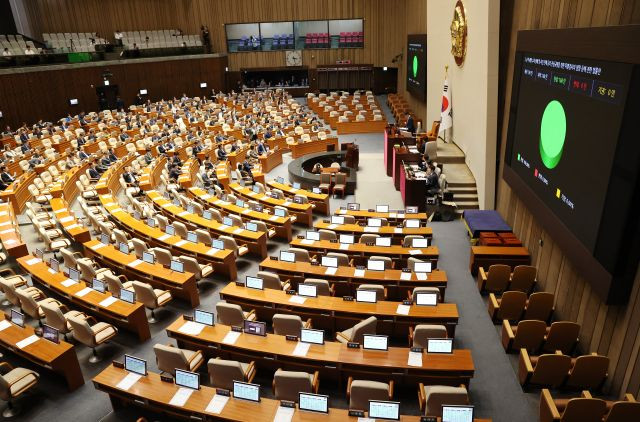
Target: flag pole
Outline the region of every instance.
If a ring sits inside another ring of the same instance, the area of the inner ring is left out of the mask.
[[[442,136],[439,138],[443,140],[443,142],[446,142],[446,130],[444,130]],[[445,81],[447,80],[448,76],[448,65],[445,65]],[[442,122],[442,117],[441,119],[441,124]]]

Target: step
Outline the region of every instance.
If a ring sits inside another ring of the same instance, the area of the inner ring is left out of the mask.
[[[452,192],[456,195],[467,194],[476,194],[477,196],[477,191],[475,188],[469,187],[454,187],[448,186],[448,190]]]
[[[477,201],[478,197],[477,193],[465,194],[458,194],[458,193],[454,191],[454,199],[456,202],[459,201],[471,201],[469,200]]]

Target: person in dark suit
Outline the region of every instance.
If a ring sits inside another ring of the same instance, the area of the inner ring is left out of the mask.
[[[428,167],[428,172],[427,176],[426,183],[427,194],[431,195],[435,195],[439,190],[439,186],[438,175],[435,170],[435,166],[431,163]]]
[[[157,149],[160,154],[166,154],[167,150],[167,148],[162,144],[160,144]]]
[[[411,134],[415,134],[416,129],[414,120],[412,116],[408,113],[406,114],[407,118],[406,125],[407,131],[411,133]]]
[[[13,175],[9,174],[6,168],[6,167],[3,166],[1,170],[0,176],[0,180],[6,184],[8,185],[12,183],[15,179],[15,174]]]
[[[216,151],[217,158],[220,160],[226,160],[227,156],[227,155],[222,146],[223,145],[219,145]]]
[[[98,180],[100,177],[100,172],[99,172],[95,163],[92,163],[90,168],[88,170],[89,172],[89,176],[91,180]]]
[[[169,171],[169,178],[174,182],[176,182],[178,179],[180,175],[180,167],[175,165],[171,165]]]
[[[80,160],[84,160],[88,158],[89,156],[84,150],[84,148],[80,148],[78,152],[78,157]]]
[[[268,151],[268,146],[263,142],[261,141],[258,143],[257,152],[259,155],[266,154]]]
[[[24,154],[26,154],[30,149],[29,143],[23,141],[23,142],[21,146],[21,152]]]
[[[105,153],[100,161],[100,167],[105,169],[102,171],[106,171],[106,170],[112,163],[107,153]]]
[[[146,153],[144,157],[145,158],[145,162],[148,166],[153,161],[153,157],[151,153],[150,149],[147,148]]]
[[[108,151],[108,153],[107,158],[108,156],[109,161],[113,163],[118,161],[118,159],[114,152],[112,148],[111,147]]]

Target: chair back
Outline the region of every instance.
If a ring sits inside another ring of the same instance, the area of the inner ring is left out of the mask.
[[[122,283],[119,278],[115,275],[109,272],[105,272],[104,276],[104,280],[108,287],[109,292],[114,296],[118,297],[120,296],[120,292],[123,287]]]
[[[426,350],[427,344],[428,339],[435,338],[448,338],[448,333],[446,327],[443,325],[419,324],[414,327],[413,333],[413,342],[412,347],[420,347]]]
[[[132,283],[135,293],[136,301],[143,303],[145,307],[152,309],[158,308],[157,297],[153,289],[150,284],[140,282],[134,280]]]
[[[220,237],[219,235],[219,240],[222,240],[225,249],[228,249],[234,252],[235,257],[239,257],[239,249],[237,244],[234,238],[228,236],[222,235]]]
[[[553,293],[545,292],[537,292],[530,295],[523,319],[535,319],[543,321],[548,321],[550,318],[553,311],[554,295]]]
[[[625,422],[635,420],[637,420],[640,414],[640,402],[618,401],[613,404],[607,416],[605,417],[604,422]]]
[[[45,320],[46,324],[57,329],[60,333],[65,334],[70,332],[66,319],[60,308],[58,304],[54,302],[43,302],[40,306],[45,316]]]
[[[468,405],[469,401],[467,391],[465,387],[457,387],[449,386],[436,385],[426,387],[424,392],[426,401],[425,412],[425,416],[442,417],[442,405]]]
[[[329,173],[321,173],[320,176],[320,184],[331,184],[331,174]]]
[[[279,275],[275,273],[268,271],[258,271],[256,276],[263,279],[263,287],[265,288],[278,290],[282,290],[282,284]]]
[[[345,185],[346,183],[346,174],[344,173],[339,173],[341,172],[337,173],[335,177],[336,181],[335,184],[338,185]]]
[[[120,243],[124,243],[127,246],[129,241],[126,235],[123,230],[117,229],[113,229],[113,232],[116,242]]]
[[[77,261],[75,257],[72,252],[65,248],[61,248],[60,250],[60,254],[62,255],[64,265],[68,268],[72,268],[76,269],[77,267]]]
[[[13,283],[0,276],[0,285],[5,295],[5,298],[11,303],[16,306],[20,306],[20,298],[17,296],[16,291],[17,289]]]
[[[568,401],[559,421],[564,422],[601,422],[606,410],[606,403],[603,399],[589,398],[573,398]]]
[[[31,295],[27,293],[22,289],[16,289],[15,292],[18,297],[20,301],[20,306],[22,310],[28,315],[33,318],[38,319],[40,318],[39,311],[40,309],[37,302]]]
[[[178,258],[184,265],[184,270],[195,275],[196,280],[202,279],[202,274],[200,266],[195,258],[188,256],[182,255]]]
[[[373,234],[367,233],[366,234],[362,234],[359,239],[359,243],[364,244],[368,244],[373,243],[375,244],[376,239],[380,237],[381,236],[377,234]]]
[[[169,221],[168,220],[165,216],[159,214],[154,217],[157,219],[159,229],[163,231],[165,231],[166,230],[166,226],[169,225]]]
[[[371,316],[355,325],[352,329],[351,340],[352,342],[363,343],[363,336],[366,334],[376,334],[377,328],[377,319],[375,316]]]
[[[501,264],[495,264],[490,266],[487,276],[487,278],[484,289],[490,292],[502,292],[507,289],[511,274],[511,267],[507,265]]]
[[[303,325],[301,317],[297,315],[281,314],[274,314],[272,319],[274,334],[281,335],[293,335],[299,337]]]
[[[387,298],[385,298],[385,293],[384,286],[375,284],[360,284],[362,285],[358,286],[357,290],[364,290],[375,291],[376,293],[376,300],[379,301],[383,301]]]
[[[351,385],[349,407],[349,409],[360,410],[368,410],[370,400],[377,400],[382,401],[389,400],[389,385],[386,383],[374,381],[360,380],[354,380]]]
[[[304,249],[298,248],[289,248],[287,252],[291,252],[295,254],[295,258],[297,262],[311,262],[311,259],[308,251]]]
[[[146,243],[141,240],[137,238],[132,238],[131,241],[134,247],[134,251],[137,258],[142,259],[143,253],[143,252],[147,252],[148,250]]]
[[[278,400],[285,400],[297,402],[299,397],[299,393],[310,393],[313,391],[312,380],[312,375],[305,372],[293,371],[286,371],[279,369],[274,373],[274,382],[275,398]]]
[[[419,293],[436,293],[438,296],[438,302],[441,300],[440,289],[436,287],[415,287],[412,292],[412,299],[415,303],[416,299],[416,294]]]
[[[595,354],[580,356],[576,359],[566,384],[569,388],[577,388],[586,390],[599,389],[606,379],[608,375],[608,370],[610,361],[609,357]]]
[[[513,342],[512,348],[516,350],[523,348],[530,350],[538,350],[544,340],[544,336],[546,333],[546,326],[545,322],[538,320],[523,320],[518,323],[517,328]]]
[[[91,261],[87,259],[76,260],[81,273],[81,277],[84,281],[88,282],[92,282],[92,281],[96,276],[96,272],[92,265]]]
[[[239,305],[235,304],[231,304],[224,302],[218,302],[216,305],[216,312],[219,323],[224,325],[233,326],[238,326],[242,327],[244,322],[244,313],[242,309]]]
[[[522,315],[526,305],[527,297],[526,293],[519,291],[505,291],[501,297],[499,309],[496,316],[498,320],[518,321]]]
[[[566,354],[570,354],[578,340],[580,328],[580,324],[570,321],[558,321],[552,323],[547,333],[543,349],[548,352],[552,352],[559,350]]]
[[[153,349],[156,357],[156,361],[159,371],[170,373],[175,376],[175,369],[190,370],[189,363],[181,349],[161,344],[154,344]]]
[[[162,265],[166,267],[169,267],[172,259],[172,255],[169,250],[162,248],[154,248],[153,250],[156,261]]]
[[[325,255],[328,257],[338,258],[337,259],[338,266],[349,266],[349,256],[343,253],[334,252],[330,252]]]
[[[533,373],[530,380],[532,384],[556,387],[562,384],[569,372],[571,365],[571,359],[568,355],[544,354],[538,357]]]
[[[0,375],[0,398],[5,401],[10,401],[13,397],[11,390],[11,387],[3,375]]]
[[[75,339],[86,346],[90,347],[94,347],[97,345],[93,331],[86,320],[80,316],[69,316],[68,321],[71,326],[73,330],[73,335]]]
[[[188,231],[185,224],[178,221],[173,221],[173,226],[175,230],[175,234],[183,239],[186,239],[187,235],[187,231]]]
[[[391,268],[393,263],[391,258],[387,256],[371,256],[370,259],[373,260],[384,261],[384,266],[385,270]]]
[[[413,239],[422,239],[423,237],[424,236],[416,235],[406,235],[403,240],[403,247],[411,247]]]
[[[528,293],[532,290],[536,280],[537,268],[532,266],[524,265],[519,265],[514,268],[511,278],[511,282],[509,286],[509,290],[521,291],[527,293]]]
[[[331,296],[331,287],[328,281],[326,280],[314,278],[305,278],[303,283],[316,286],[316,292],[318,296]]]
[[[212,242],[212,238],[210,234],[207,230],[201,229],[196,229],[195,232],[196,233],[198,242],[203,243],[208,246],[211,246]]]
[[[245,381],[245,373],[240,362],[231,360],[226,360],[218,358],[210,359],[207,365],[211,386],[215,388],[221,388],[233,391],[233,381]]]
[[[335,232],[331,230],[324,229],[320,229],[319,232],[319,236],[320,240],[336,240],[337,236]]]

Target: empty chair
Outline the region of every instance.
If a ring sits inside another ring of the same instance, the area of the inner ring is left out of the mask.
[[[281,369],[277,369],[274,375],[273,384],[273,391],[276,399],[298,402],[299,397],[299,393],[313,393],[317,394],[319,386],[319,372],[315,371],[313,375],[306,372],[294,371],[286,371]]]
[[[545,292],[537,292],[530,295],[527,302],[523,319],[527,319],[531,320],[535,319],[543,321],[549,321],[553,313],[554,307],[553,305],[554,301],[554,297],[553,293]]]
[[[71,243],[68,239],[64,238],[53,239],[49,237],[44,229],[38,226],[38,231],[42,240],[44,241],[45,246],[45,250],[54,253],[54,254],[62,248],[70,247]]]
[[[187,229],[186,225],[178,221],[173,221],[173,223],[172,224],[175,230],[175,235],[176,235],[183,239],[186,239],[188,230]]]
[[[50,326],[57,329],[59,333],[63,334],[66,341],[67,339],[67,334],[71,332],[72,328],[67,319],[72,316],[81,317],[85,314],[75,310],[69,310],[65,305],[54,302],[48,302],[39,304],[44,314],[45,323]]]
[[[319,296],[335,296],[335,291],[334,286],[327,281],[328,280],[313,278],[304,278],[304,284],[308,284],[316,286],[316,294]]]
[[[337,236],[335,232],[330,230],[324,229],[320,229],[319,232],[319,236],[320,240],[336,240]]]
[[[155,344],[153,348],[156,358],[156,362],[159,370],[163,373],[169,373],[175,377],[175,370],[177,369],[194,372],[204,363],[204,358],[202,353],[200,350],[194,351],[179,348],[172,345]]]
[[[607,408],[610,409],[604,418],[604,422],[625,422],[640,419],[640,402],[636,401],[632,394],[625,394],[624,400],[620,400],[613,402],[607,402]]]
[[[166,305],[166,304],[172,300],[172,294],[167,290],[155,289],[149,284],[133,280],[132,285],[135,292],[136,300],[139,302],[143,303],[146,308],[150,309],[151,313],[151,317],[149,319],[149,323],[153,323],[157,322],[155,318],[155,310]]]
[[[333,187],[333,191],[334,197],[336,196],[337,192],[341,192],[341,196],[343,199],[345,195],[346,183],[346,174],[340,172],[335,175],[335,183]]]
[[[376,334],[377,326],[377,318],[374,316],[372,316],[358,323],[351,328],[341,332],[336,332],[336,341],[343,343],[347,343],[352,342],[361,344],[363,341],[363,335],[368,334]]]
[[[305,322],[302,321],[301,317],[297,315],[281,314],[274,314],[272,319],[274,334],[283,335],[290,335],[300,337],[300,332],[302,328],[311,328],[311,319],[309,319]]]
[[[376,240],[381,235],[375,234],[366,233],[361,235],[359,239],[359,243],[364,244],[375,244]]]
[[[484,268],[480,267],[478,273],[478,279],[477,284],[478,288],[481,293],[486,291],[496,293],[501,293],[507,289],[511,274],[511,270],[510,266],[501,264],[494,264],[489,267],[489,271],[485,272]]]
[[[419,235],[406,235],[405,237],[404,235],[402,246],[405,247],[411,247],[413,239],[424,239],[424,237]]]
[[[182,255],[177,258],[184,264],[184,271],[192,273],[195,275],[196,282],[200,280],[207,277],[212,274],[214,270],[212,264],[200,264],[195,258],[188,256]]]
[[[119,229],[113,229],[112,231],[118,246],[119,246],[120,243],[127,245],[128,250],[132,250],[134,249],[134,245],[132,241],[128,239],[128,238],[124,231],[123,231]]]
[[[416,287],[410,292],[408,292],[408,299],[413,301],[415,303],[417,299],[416,300],[416,295],[419,293],[435,293],[438,295],[437,299],[439,303],[441,300],[441,293],[439,288],[435,287]]]
[[[8,403],[6,408],[1,415],[6,418],[10,418],[19,414],[20,408],[15,405],[13,401],[18,397],[32,388],[36,385],[39,379],[39,373],[22,367],[13,368],[8,362],[0,362],[0,368],[6,368],[7,372],[0,376],[0,398]]]
[[[409,327],[409,344],[413,347],[418,347],[426,349],[428,340],[432,338],[448,338],[447,328],[443,325],[419,324],[414,327]]]
[[[154,255],[156,262],[166,267],[170,267],[170,263],[173,258],[173,257],[169,250],[163,248],[155,247],[150,249],[150,250]]]
[[[238,246],[236,242],[232,237],[221,235],[218,239],[223,241],[224,249],[227,249],[233,251],[236,258],[245,254],[248,252],[248,248],[245,246]]]
[[[336,258],[339,267],[340,266],[349,266],[353,263],[352,262],[347,255],[343,253],[333,252],[329,252],[325,255],[328,257]]]
[[[537,271],[536,267],[525,265],[519,265],[514,268],[509,285],[508,286],[508,290],[517,291],[521,291],[528,294],[532,292],[533,289],[536,282],[536,277]]]
[[[19,304],[19,298],[16,297],[14,291],[18,288],[27,286],[27,280],[20,275],[16,275],[13,270],[9,269],[0,270],[0,274],[7,274],[4,276],[0,276],[0,289],[5,295],[5,299],[2,304],[5,306],[11,303],[6,295],[7,294],[5,290],[10,290],[9,294],[13,294],[14,298],[17,303],[13,304]],[[4,288],[6,284],[8,287]]]
[[[519,350],[523,348],[530,351],[531,350],[535,351],[540,349],[546,333],[546,323],[539,320],[523,320],[519,322],[517,326],[511,326],[507,320],[503,320],[501,339],[505,351],[509,352],[513,350]]]
[[[561,354],[545,354],[538,356],[530,356],[525,349],[521,349],[520,352],[518,376],[520,384],[524,387],[529,384],[533,384],[541,386],[556,387],[560,386],[564,381],[568,373],[571,366],[571,357]]]
[[[385,270],[390,269],[392,269],[394,266],[393,262],[391,258],[386,256],[371,256],[370,259],[372,260],[383,261],[384,263],[384,268]]]
[[[255,362],[246,363],[230,360],[226,360],[219,358],[209,359],[207,363],[210,383],[213,388],[222,388],[228,390],[233,391],[233,382],[235,381],[251,383],[256,373]]]
[[[106,273],[114,274],[109,269],[103,268],[95,268],[93,261],[87,258],[84,258],[77,261],[78,266],[81,273],[81,277],[84,281],[88,282],[92,282],[93,279],[96,278],[100,280],[104,279]]]
[[[330,173],[321,173],[320,176],[320,180],[319,189],[324,193],[330,193],[331,185],[331,180],[332,178]]]
[[[592,398],[591,394],[587,391],[583,391],[581,397],[566,400],[566,399],[556,401],[552,397],[548,389],[543,389],[541,393],[540,404],[539,408],[540,422],[601,422],[607,410],[607,406],[605,400]]]
[[[280,290],[288,290],[291,288],[290,284],[288,280],[284,282],[281,280],[278,274],[273,272],[267,271],[258,271],[256,275],[259,279],[260,277],[263,281],[263,287],[266,288]]]
[[[61,248],[60,251],[61,257],[62,255],[64,265],[68,268],[72,268],[77,269],[78,267],[77,260],[83,258],[83,255],[79,252],[73,252],[65,248]]]
[[[375,291],[376,293],[376,300],[378,301],[382,301],[386,300],[387,296],[387,291],[385,287],[381,285],[373,284],[361,284],[363,285],[358,286],[357,290],[360,291]]]
[[[110,273],[105,273],[104,276],[103,281],[105,281],[108,289],[111,294],[116,297],[120,297],[122,289],[129,290],[133,291],[133,282],[129,281],[125,275],[117,275]]]
[[[43,293],[38,289],[34,287],[30,287],[18,288],[17,284],[6,280],[5,278],[0,278],[0,284],[2,285],[2,289],[5,295],[5,299],[10,303],[16,306],[21,306],[21,297],[17,293],[18,289],[23,294],[27,294],[32,296],[34,300],[38,300],[44,297]]]
[[[200,229],[196,229],[195,232],[197,236],[197,239],[199,243],[203,243],[208,246],[211,246],[213,240],[208,230]]]
[[[56,299],[34,295],[30,292],[25,292],[25,289],[16,289],[15,292],[20,300],[20,307],[25,314],[37,320],[41,326],[41,319],[45,317],[45,315],[41,307],[42,304],[52,304],[61,305]]]
[[[269,238],[271,238],[276,235],[276,231],[273,229],[269,229],[267,225],[263,222],[258,220],[251,220],[250,222],[254,224],[255,224],[257,231],[266,233]]]
[[[524,312],[527,297],[526,293],[519,291],[507,291],[499,298],[497,298],[494,293],[490,293],[488,308],[489,315],[494,322],[503,320],[518,321]]]
[[[591,390],[600,390],[607,378],[609,365],[610,361],[609,357],[596,354],[595,352],[590,354],[577,357],[574,361],[568,377],[566,381],[565,386],[569,388]]]
[[[422,383],[419,383],[418,390],[419,405],[425,416],[442,418],[442,405],[469,405],[469,400],[467,391],[464,386],[456,387],[452,386],[432,385],[426,386]]]
[[[564,354],[571,355],[579,340],[580,325],[571,321],[558,321],[553,323],[547,329],[542,350],[548,352],[554,352],[558,350],[562,351]]]
[[[255,310],[251,310],[245,313],[240,306],[236,304],[231,304],[221,301],[216,304],[216,312],[219,324],[242,327],[244,323],[244,320],[254,321],[256,319]]]
[[[98,322],[91,316],[86,317],[83,315],[78,316],[70,316],[68,320],[73,330],[73,335],[76,340],[81,343],[92,349],[92,355],[88,362],[96,363],[102,360],[97,353],[96,349],[99,345],[103,344],[112,338],[117,334],[117,329],[110,324],[102,322]],[[93,325],[89,325],[89,321],[94,321]]]
[[[143,255],[143,253],[148,251],[148,248],[145,242],[137,238],[132,238],[131,241],[134,251],[135,254],[138,259],[142,259]]]
[[[307,250],[299,248],[289,248],[287,251],[295,254],[295,258],[296,262],[312,262],[313,259],[312,258]]]
[[[347,393],[347,398],[349,401],[349,409],[358,410],[369,410],[369,400],[390,401],[393,397],[393,392],[394,384],[393,380],[387,383],[377,381],[359,380],[355,380],[351,377],[348,378]]]

